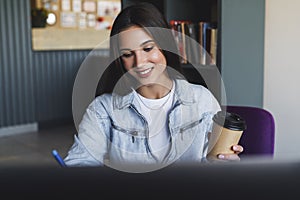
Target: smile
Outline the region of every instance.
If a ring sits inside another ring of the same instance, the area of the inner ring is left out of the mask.
[[[139,74],[143,75],[149,73],[152,69],[153,68],[148,68],[150,69],[147,69],[143,71],[137,72]]]
[[[154,67],[152,67],[147,69],[146,69],[142,71],[136,71],[136,72],[140,77],[145,78],[149,76],[150,76],[151,72]]]

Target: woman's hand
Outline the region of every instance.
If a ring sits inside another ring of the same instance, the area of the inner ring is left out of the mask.
[[[218,159],[222,160],[235,161],[239,161],[240,159],[239,155],[237,154],[241,154],[239,153],[243,152],[243,147],[240,145],[234,145],[233,144],[232,149],[234,152],[233,154],[220,154],[218,155]]]

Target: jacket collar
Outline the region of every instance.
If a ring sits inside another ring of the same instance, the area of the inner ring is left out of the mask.
[[[195,97],[194,97],[191,85],[186,80],[182,79],[175,79],[175,102],[177,102],[181,103],[185,105],[191,104],[195,102]],[[122,109],[126,107],[128,107],[133,104],[134,99],[134,95],[133,91],[128,94],[124,96],[119,95],[114,93],[112,94],[113,108],[116,109]]]
[[[195,102],[195,97],[193,91],[193,89],[190,83],[183,79],[175,79],[175,100],[177,100],[181,103],[185,105],[191,104]]]

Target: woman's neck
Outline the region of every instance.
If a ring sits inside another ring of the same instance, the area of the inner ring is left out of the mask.
[[[146,98],[153,99],[158,99],[163,97],[167,95],[171,90],[173,86],[173,81],[169,79],[163,84],[154,84],[144,85],[138,88],[137,91],[139,94]]]

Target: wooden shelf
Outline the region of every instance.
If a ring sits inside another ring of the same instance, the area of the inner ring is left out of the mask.
[[[110,30],[98,30],[90,28],[84,29],[80,29],[74,28],[64,29],[53,27],[48,27],[46,28],[32,28],[32,46],[33,50],[71,50],[101,48],[105,49],[109,48],[109,38]]]

